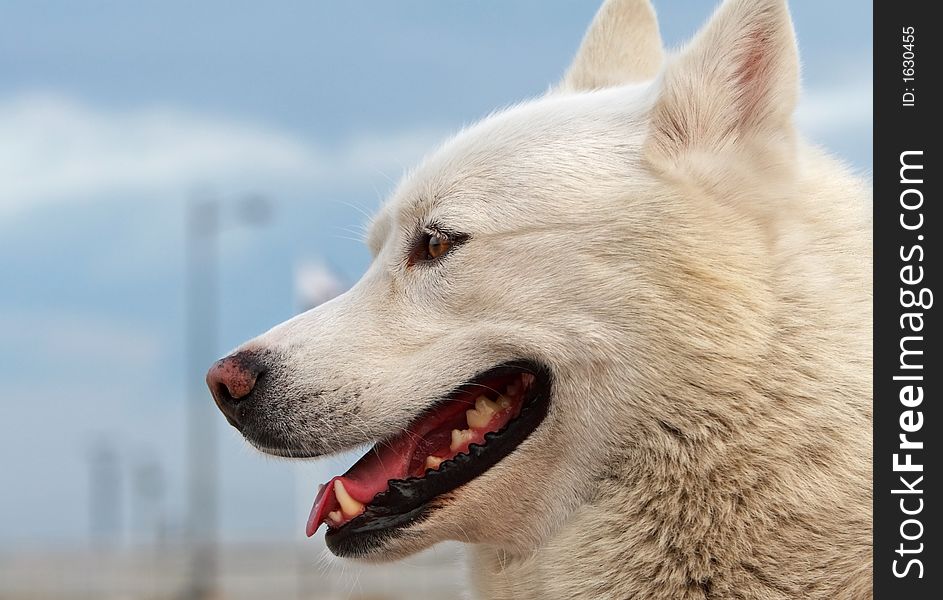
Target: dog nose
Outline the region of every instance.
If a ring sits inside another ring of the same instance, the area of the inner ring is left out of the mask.
[[[214,363],[207,373],[206,382],[218,407],[226,417],[230,424],[239,429],[241,428],[238,411],[239,405],[245,402],[253,391],[260,376],[265,372],[265,368],[254,353],[246,351],[241,351],[226,357]]]

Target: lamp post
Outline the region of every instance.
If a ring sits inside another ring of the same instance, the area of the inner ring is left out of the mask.
[[[187,529],[190,552],[190,575],[185,597],[190,600],[203,600],[215,597],[218,571],[217,554],[218,507],[218,465],[216,428],[218,416],[204,384],[204,372],[217,357],[219,298],[219,237],[224,230],[222,210],[224,206],[217,198],[210,196],[190,197],[187,207],[186,239],[187,369],[188,426],[187,431],[188,477],[188,504]],[[242,199],[237,215],[241,224],[254,226],[264,223],[268,216],[268,206],[264,197],[253,195]]]

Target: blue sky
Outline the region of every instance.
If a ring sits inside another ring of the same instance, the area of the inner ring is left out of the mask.
[[[0,545],[83,539],[88,529],[87,451],[101,435],[113,440],[126,470],[147,461],[159,461],[168,475],[167,512],[180,516],[183,509],[184,389],[183,207],[189,194],[212,194],[229,201],[260,192],[273,202],[273,220],[261,229],[233,228],[223,239],[220,352],[290,316],[295,309],[293,272],[304,261],[324,258],[350,282],[365,268],[368,255],[357,240],[358,229],[405,168],[453,130],[497,108],[541,93],[561,75],[598,3],[592,1],[445,2],[428,0],[352,2],[82,2],[34,0],[4,3],[0,11],[0,283],[0,376],[4,382],[0,441]],[[871,3],[838,1],[792,3],[804,66],[805,90],[797,121],[808,136],[836,152],[862,172],[871,169]],[[316,464],[299,477],[297,467],[252,454],[219,418],[224,533],[231,538],[298,537],[312,494],[306,482],[329,467]],[[677,47],[706,19],[714,3],[691,0],[655,0],[667,44]]]

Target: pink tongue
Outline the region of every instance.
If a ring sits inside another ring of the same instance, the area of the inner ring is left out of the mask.
[[[340,508],[334,489],[335,484],[339,479],[350,496],[363,504],[369,504],[378,493],[387,489],[389,480],[406,478],[412,458],[416,452],[417,448],[427,435],[460,415],[464,417],[465,411],[472,405],[468,402],[458,401],[447,405],[414,424],[391,440],[378,444],[343,475],[332,479],[320,488],[309,517],[306,528],[307,537],[312,536],[328,514]],[[506,422],[510,417],[509,412],[505,411],[496,415],[493,422],[500,419]]]
[[[421,438],[412,431],[407,431],[390,442],[379,444],[366,454],[345,474],[332,479],[320,489],[309,517],[306,529],[307,537],[312,536],[328,513],[340,508],[334,492],[335,481],[341,480],[345,489],[351,497],[364,504],[368,504],[378,493],[386,489],[389,480],[405,478],[410,461]]]

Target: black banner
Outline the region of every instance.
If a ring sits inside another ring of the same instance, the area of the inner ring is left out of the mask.
[[[943,567],[940,563],[940,496],[930,491],[940,488],[939,442],[943,436],[938,405],[943,389],[943,362],[935,349],[941,332],[934,294],[941,279],[940,236],[938,126],[940,105],[938,91],[940,23],[930,16],[935,3],[911,1],[897,2],[878,1],[875,6],[874,33],[874,327],[874,555],[875,598],[883,599],[939,598],[943,590]]]

